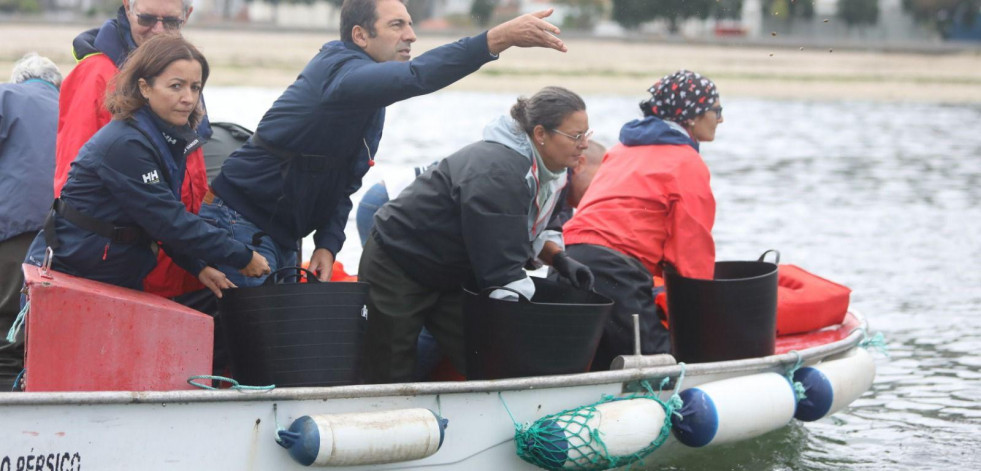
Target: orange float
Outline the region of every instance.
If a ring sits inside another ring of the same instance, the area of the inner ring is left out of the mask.
[[[848,309],[851,289],[813,274],[795,265],[784,264],[778,266],[778,300],[776,329],[778,336],[811,331],[842,323]]]
[[[358,282],[357,275],[351,275],[346,272],[342,263],[335,260],[333,266],[330,280],[328,281],[335,282],[339,281],[346,282]],[[302,268],[307,269],[309,265],[309,261],[302,262]],[[299,282],[306,282],[306,278],[302,277]]]

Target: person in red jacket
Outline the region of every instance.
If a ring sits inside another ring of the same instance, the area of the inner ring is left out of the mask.
[[[70,167],[82,147],[97,131],[110,122],[112,117],[104,103],[108,85],[130,53],[149,38],[161,34],[178,34],[193,10],[189,0],[124,0],[115,18],[107,20],[101,27],[83,32],[73,40],[73,53],[78,63],[63,82],[60,96],[54,180],[54,194],[57,198],[68,176]],[[178,267],[164,252],[160,250],[157,267],[144,279],[144,290],[161,296],[172,297],[204,288],[195,276]],[[188,155],[186,172],[183,182],[182,201],[192,214],[198,212],[208,184],[202,151],[200,147]],[[205,140],[212,135],[206,114],[196,131]]]
[[[711,232],[715,215],[715,202],[709,183],[709,172],[699,153],[699,142],[713,141],[717,125],[723,121],[718,92],[713,82],[697,73],[682,70],[658,80],[649,90],[651,97],[640,104],[645,117],[627,123],[621,128],[620,142],[609,150],[571,220],[562,228],[569,255],[589,267],[594,274],[596,291],[615,300],[614,311],[607,325],[592,365],[592,370],[606,370],[617,355],[631,354],[633,349],[633,314],[640,314],[642,354],[670,352],[670,335],[658,320],[652,291],[654,275],[662,276],[662,264],[671,264],[682,276],[711,279],[714,271],[715,247]]]

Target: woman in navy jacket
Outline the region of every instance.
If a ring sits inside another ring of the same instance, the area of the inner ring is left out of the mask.
[[[202,115],[200,96],[209,72],[207,61],[194,46],[179,37],[158,37],[147,41],[130,57],[116,79],[114,92],[106,99],[114,119],[93,136],[82,148],[72,165],[68,179],[42,231],[35,239],[28,253],[27,263],[42,265],[47,247],[52,248],[51,268],[65,273],[134,289],[142,289],[143,279],[156,264],[156,248],[163,248],[182,268],[195,275],[220,298],[221,289],[235,287],[224,274],[207,264],[223,264],[235,267],[248,276],[261,276],[269,271],[265,258],[231,236],[186,210],[180,199],[187,155],[203,143],[194,130]]]

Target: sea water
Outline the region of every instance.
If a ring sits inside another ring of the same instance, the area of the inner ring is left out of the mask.
[[[888,344],[888,356],[877,354],[878,375],[872,389],[843,412],[814,423],[797,423],[754,440],[692,454],[683,461],[660,463],[653,457],[649,460],[656,469],[698,470],[981,469],[981,206],[981,106],[851,102],[772,101],[723,97],[725,122],[719,125],[716,141],[701,145],[701,152],[710,169],[718,209],[714,231],[718,260],[751,260],[767,249],[779,249],[782,263],[792,263],[852,288],[851,307],[867,316],[872,332],[882,332]],[[508,111],[516,95],[445,91],[389,106],[381,147],[360,191],[354,196],[355,208],[364,189],[385,178],[403,178],[413,167],[439,159],[480,138],[483,126],[493,118]],[[206,92],[211,120],[236,122],[253,129],[281,90],[213,87]],[[594,139],[608,146],[616,143],[621,125],[639,116],[640,96],[584,95]],[[347,229],[347,243],[337,258],[352,272],[356,272],[360,250],[353,211]],[[309,237],[303,246],[307,258],[313,246]]]

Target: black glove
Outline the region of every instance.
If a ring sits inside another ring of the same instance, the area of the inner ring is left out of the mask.
[[[592,290],[594,283],[594,277],[590,269],[585,265],[568,256],[565,251],[561,251],[553,256],[552,265],[555,270],[562,276],[570,280],[572,285],[577,288],[585,290]]]

